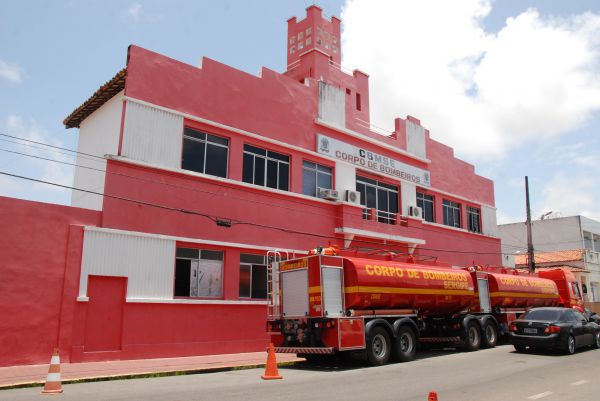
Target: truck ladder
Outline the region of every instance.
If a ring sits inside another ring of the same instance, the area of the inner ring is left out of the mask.
[[[267,320],[273,320],[280,317],[281,313],[280,308],[279,274],[279,264],[282,260],[282,255],[279,250],[267,251],[267,289],[268,293],[267,304]],[[289,258],[288,252],[284,251],[287,259]]]

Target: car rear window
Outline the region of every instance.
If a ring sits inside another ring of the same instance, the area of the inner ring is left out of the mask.
[[[554,310],[546,310],[543,309],[539,310],[532,310],[526,313],[522,319],[531,320],[554,321],[558,320],[559,317],[562,313],[562,311]]]

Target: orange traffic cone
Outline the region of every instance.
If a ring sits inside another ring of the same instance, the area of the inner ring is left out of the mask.
[[[268,350],[267,363],[266,361],[265,373],[261,377],[265,380],[278,379],[282,379],[282,376],[279,375],[277,365],[274,349],[273,343],[270,343]]]
[[[429,392],[428,399],[428,401],[438,401],[438,398],[437,393],[432,391],[433,392]]]
[[[54,348],[50,363],[49,369],[44,388],[41,394],[55,394],[62,393],[61,381],[60,372],[60,363],[59,350],[58,348]]]

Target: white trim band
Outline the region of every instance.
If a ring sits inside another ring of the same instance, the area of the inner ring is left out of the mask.
[[[268,251],[276,251],[300,254],[305,255],[309,253],[303,250],[285,249],[276,249],[272,247],[261,246],[252,244],[248,244],[208,240],[174,236],[141,232],[123,230],[90,226],[85,226],[84,231],[92,231],[117,234],[159,239],[171,240],[179,242],[184,242],[210,245],[231,247],[235,248],[250,249]]]

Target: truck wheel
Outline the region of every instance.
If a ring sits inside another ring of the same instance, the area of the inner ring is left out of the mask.
[[[476,322],[472,321],[467,325],[466,336],[466,342],[465,349],[470,352],[472,351],[476,351],[480,348],[481,342],[481,332],[479,326]]]
[[[380,326],[376,326],[370,330],[367,340],[367,359],[370,364],[374,366],[384,365],[388,362],[391,351],[391,344],[389,336],[386,330]]]
[[[598,349],[600,348],[600,331],[594,335],[594,339],[593,348]]]
[[[483,328],[483,333],[481,341],[481,348],[493,348],[497,345],[498,337],[498,333],[496,324],[492,320],[488,320],[485,324]]]
[[[396,340],[392,349],[394,359],[400,362],[408,362],[414,360],[416,352],[417,346],[417,342],[416,335],[413,329],[407,326],[401,326],[398,331]]]
[[[571,355],[575,353],[576,346],[575,339],[572,335],[569,335],[568,339],[566,344],[565,351],[568,355]]]

